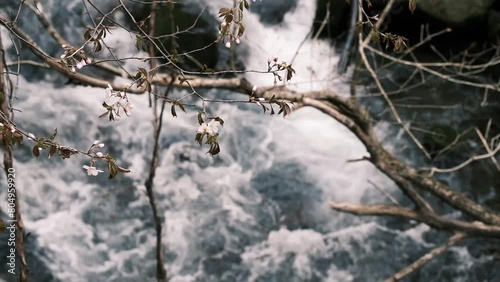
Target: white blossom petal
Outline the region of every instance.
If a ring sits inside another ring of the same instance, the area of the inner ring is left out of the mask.
[[[87,175],[90,176],[97,176],[98,174],[99,173],[104,171],[100,170],[97,170],[96,167],[84,165],[83,168],[87,170]]]
[[[204,134],[207,133],[208,125],[209,124],[203,123],[202,123],[198,129],[197,132],[198,133]]]
[[[79,69],[84,68],[82,67],[86,65],[86,64],[85,60],[82,59],[82,60],[76,63],[76,67]]]
[[[109,83],[108,86],[105,90],[108,97],[111,97],[113,93],[113,89],[111,85]]]

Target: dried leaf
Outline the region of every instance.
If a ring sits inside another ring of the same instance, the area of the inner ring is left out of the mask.
[[[35,145],[32,150],[33,155],[38,158],[40,154],[40,150],[38,149],[41,148],[37,145]]]
[[[198,122],[200,125],[204,123],[203,116],[202,118],[203,113],[201,112],[199,112],[198,115],[197,119],[198,117]]]
[[[57,127],[53,132],[51,136],[50,135],[50,140],[54,140],[57,135],[58,131],[57,133]]]
[[[416,8],[417,4],[416,5],[416,0],[409,0],[409,9],[412,13],[413,14]]]
[[[57,150],[57,146],[55,145],[51,145],[49,151],[48,158],[50,158],[55,154]]]
[[[175,104],[172,104],[171,109],[171,113],[173,117],[177,117],[176,111],[175,108]]]

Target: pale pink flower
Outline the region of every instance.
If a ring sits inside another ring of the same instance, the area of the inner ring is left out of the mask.
[[[218,126],[222,125],[220,123],[220,122],[214,119],[212,119],[208,124],[206,123],[202,123],[199,128],[198,127],[197,133],[206,134],[213,136],[219,131]]]
[[[85,60],[83,58],[82,60],[76,63],[76,67],[79,69],[83,68],[86,64]]]
[[[88,177],[89,176],[97,176],[98,174],[99,173],[104,171],[100,170],[96,170],[98,169],[96,167],[84,165],[83,168],[87,170]]]
[[[108,86],[105,90],[108,97],[111,97],[113,93],[113,89],[111,85],[109,83]]]
[[[127,102],[127,103],[124,107],[123,105],[123,109],[126,115],[129,116],[131,115],[131,112],[133,108],[133,104],[129,102]]]

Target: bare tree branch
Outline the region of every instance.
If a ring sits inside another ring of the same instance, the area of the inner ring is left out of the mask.
[[[145,184],[154,219],[156,232],[156,260],[157,264],[156,271],[157,282],[167,282],[167,272],[164,265],[162,237],[162,220],[158,213],[157,207],[155,202],[154,189],[154,179],[156,174],[156,170],[158,166],[159,140],[162,128],[162,122],[165,105],[166,100],[162,100],[160,112],[158,117],[158,100],[156,97],[152,108],[153,114],[153,126],[154,144],[148,177]],[[153,3],[151,7],[150,28],[150,36],[154,36],[156,21],[157,4]],[[156,60],[150,60],[150,69],[156,69]],[[149,50],[150,56],[154,56],[154,50],[151,44]],[[165,97],[166,97],[171,87],[169,87],[166,92]]]
[[[465,239],[467,235],[463,233],[457,233],[451,237],[442,245],[432,250],[423,256],[413,263],[404,268],[389,278],[384,281],[387,282],[394,282],[398,281],[402,279],[408,275],[422,267],[433,259],[442,254],[451,247],[455,245]]]
[[[3,163],[5,172],[9,183],[8,187],[13,186],[15,225],[15,246],[18,258],[16,261],[20,263],[18,279],[21,282],[27,282],[29,279],[29,271],[25,251],[25,231],[23,219],[21,214],[21,210],[18,191],[19,186],[16,186],[15,172],[13,162],[12,145],[8,144],[4,144],[4,159]],[[6,65],[5,54],[3,47],[1,33],[0,35],[0,103],[0,112],[1,110],[0,121],[6,126],[13,118],[13,114],[9,102],[7,82],[8,78],[7,72],[3,71],[7,69]],[[9,175],[14,175],[14,178],[10,178]]]
[[[435,228],[453,231],[460,231],[474,236],[498,238],[500,235],[500,226],[486,225],[479,222],[473,222],[473,223],[437,215],[433,213],[417,212],[411,209],[397,206],[375,205],[357,205],[345,203],[330,203],[330,207],[335,210],[363,216],[388,216],[386,215],[402,217],[424,223]]]

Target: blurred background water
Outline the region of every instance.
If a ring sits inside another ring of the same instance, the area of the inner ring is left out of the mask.
[[[366,151],[356,137],[334,120],[313,109],[300,109],[287,118],[267,116],[257,105],[210,104],[211,114],[221,116],[226,122],[220,136],[222,153],[213,158],[193,142],[197,126],[196,111],[165,117],[155,189],[158,207],[164,226],[165,264],[172,281],[380,281],[412,262],[445,239],[447,234],[430,230],[427,226],[395,219],[357,217],[332,211],[327,207],[330,200],[356,203],[387,203],[387,199],[367,181],[372,181],[400,200],[402,195],[392,182],[366,162],[345,162],[366,155]],[[34,281],[155,281],[155,232],[149,204],[143,189],[153,145],[152,116],[146,95],[131,96],[135,108],[132,116],[113,123],[96,118],[103,110],[101,104],[106,95],[104,89],[64,84],[65,79],[44,69],[28,68],[19,79],[14,106],[18,111],[14,120],[26,130],[38,136],[47,136],[58,127],[58,142],[85,149],[97,138],[105,144],[104,150],[134,171],[109,182],[105,174],[89,178],[82,167],[88,160],[78,156],[67,160],[33,158],[28,144],[15,151],[16,180],[28,237],[29,266]],[[341,95],[349,95],[349,86],[334,74],[338,56],[329,41],[305,39],[309,32],[317,9],[314,1],[299,0],[295,1],[264,1],[246,15],[247,30],[241,44],[229,50],[218,46],[219,64],[236,52],[245,69],[265,70],[268,57],[276,56],[292,63],[297,72],[290,87],[302,91],[333,88]],[[410,277],[408,281],[500,281],[499,261],[481,252],[481,239],[452,249]],[[82,1],[43,0],[45,10],[71,42],[81,43],[85,16]],[[22,11],[20,24],[55,56],[63,51],[40,28],[29,11]],[[106,40],[119,56],[137,56],[133,35],[114,29]],[[401,152],[406,141],[395,138],[397,131],[384,122],[379,122],[376,130],[393,152]],[[185,1],[186,6],[208,7],[204,15],[208,22],[215,22],[218,8],[232,5],[232,0],[215,1]],[[272,85],[272,75],[245,74],[255,85]],[[207,97],[246,98],[223,90],[200,90]],[[2,256],[2,281],[16,281],[6,270],[6,257]],[[115,1],[102,1],[97,5],[108,10]],[[448,182],[462,186],[463,179],[451,177]],[[16,1],[6,1],[1,8],[11,9]],[[141,63],[129,62],[126,67],[132,70]],[[0,244],[1,253],[7,253],[7,244]],[[6,32],[2,30],[3,42],[9,42]],[[187,94],[175,89],[174,96]],[[7,242],[4,234],[0,234],[0,242]],[[1,197],[6,198],[6,189],[1,189]],[[7,182],[2,174],[1,185]],[[280,18],[272,15],[281,11]]]

